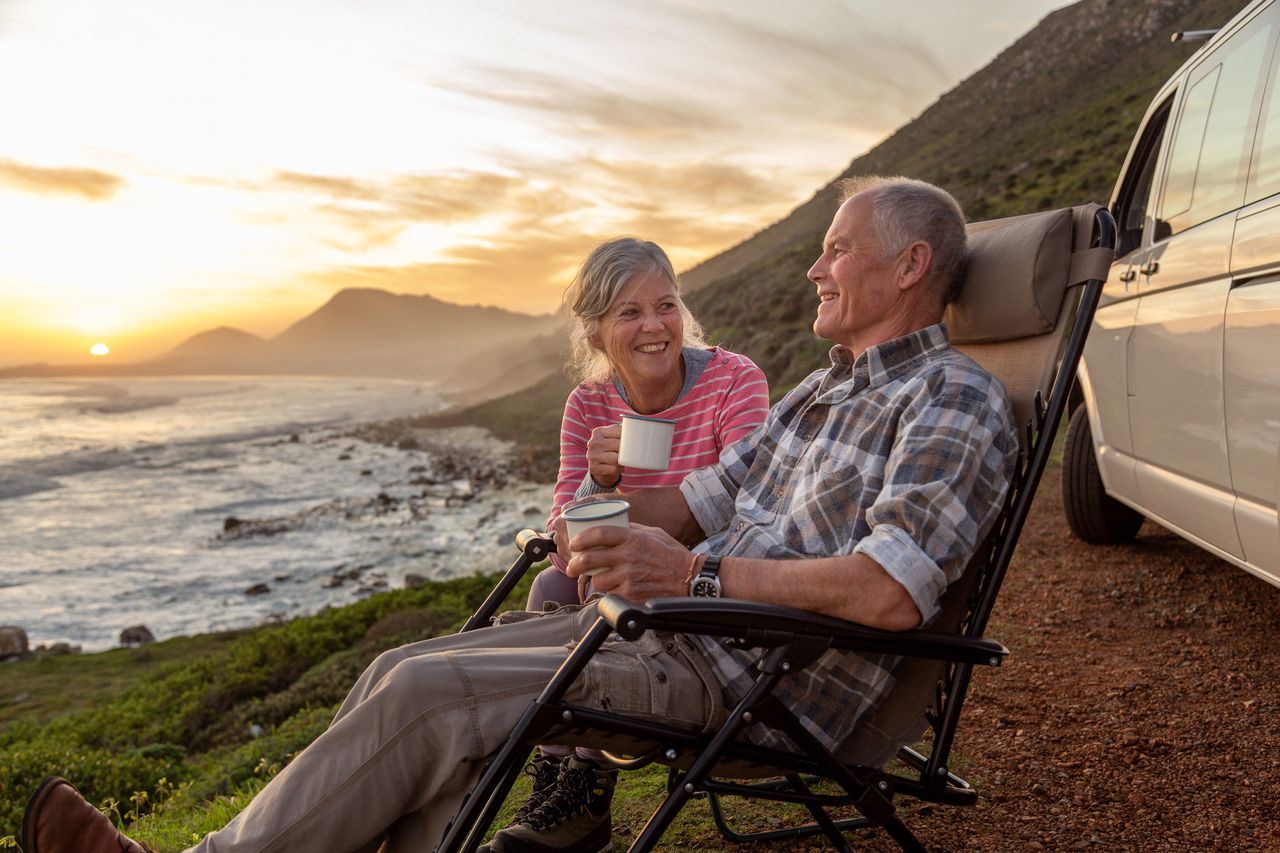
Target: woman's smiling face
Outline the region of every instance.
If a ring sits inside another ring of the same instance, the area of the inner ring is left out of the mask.
[[[683,381],[681,370],[682,361],[683,327],[675,283],[657,270],[635,274],[622,287],[604,315],[599,320],[591,342],[605,353],[613,370],[632,397],[638,391],[651,390],[673,382],[677,390]]]

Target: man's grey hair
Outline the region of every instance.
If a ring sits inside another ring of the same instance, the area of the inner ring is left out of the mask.
[[[968,259],[964,214],[958,202],[945,190],[924,181],[898,176],[889,177],[872,175],[845,179],[840,182],[840,203],[869,190],[876,193],[872,209],[872,223],[885,258],[892,258],[916,241],[927,242],[932,250],[932,261],[928,275],[941,297],[944,306],[955,299],[963,282]]]
[[[683,322],[683,346],[706,347],[702,328],[679,296],[680,286],[669,257],[658,244],[630,237],[619,237],[597,246],[586,258],[564,294],[563,302],[573,320],[570,336],[571,352],[567,368],[572,378],[580,382],[605,382],[611,376],[612,368],[605,353],[589,341],[599,328],[600,321],[623,288],[634,276],[658,273],[666,277],[675,287],[677,307]]]

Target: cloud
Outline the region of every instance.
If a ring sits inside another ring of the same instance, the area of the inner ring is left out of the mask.
[[[541,160],[508,161],[501,174],[405,175],[374,182],[348,177],[280,172],[260,188],[288,189],[323,196],[315,208],[344,226],[343,237],[327,239],[330,245],[353,252],[390,242],[414,221],[453,222],[469,217],[490,217],[480,228],[485,237],[467,236],[430,261],[391,266],[354,264],[313,271],[302,282],[328,290],[359,286],[409,293],[426,293],[449,301],[470,304],[494,304],[514,310],[537,312],[551,310],[584,256],[597,243],[623,234],[656,241],[668,251],[678,269],[684,269],[751,235],[761,222],[781,215],[797,203],[798,188],[781,172],[754,170],[730,163],[655,163],[587,158],[561,161]]]
[[[580,207],[582,201],[556,186],[533,187],[528,177],[495,171],[461,171],[432,174],[405,174],[380,180],[279,170],[266,180],[240,186],[256,191],[299,192],[317,197],[313,209],[345,230],[350,238],[328,239],[330,245],[344,250],[362,251],[391,243],[405,228],[417,223],[454,224],[503,215],[516,208],[546,219]]]
[[[576,231],[566,230],[562,232],[524,232],[490,242],[477,242],[456,246],[447,253],[445,261],[380,267],[355,265],[318,271],[308,276],[306,281],[334,290],[344,287],[376,287],[399,293],[428,294],[454,303],[490,305],[532,313],[544,313],[553,309],[560,293],[568,283],[577,265],[598,239]]]
[[[93,201],[101,201],[110,198],[125,186],[125,180],[120,176],[88,168],[52,167],[35,166],[11,160],[0,160],[0,184],[43,195],[77,195]]]
[[[809,125],[836,124],[890,129],[903,120],[902,104],[928,102],[952,76],[945,64],[911,31],[891,29],[877,16],[860,14],[848,4],[830,2],[796,7],[785,24],[775,19],[753,19],[739,9],[731,11],[703,6],[681,7],[677,13],[686,19],[682,31],[709,46],[717,63],[756,77],[750,89],[756,104],[747,122],[757,122],[763,114],[773,121],[787,119]],[[768,57],[767,63],[752,62],[755,57]]]
[[[529,69],[492,65],[474,65],[457,79],[430,78],[425,81],[434,88],[455,93],[468,98],[550,115],[559,120],[559,131],[582,136],[603,134],[643,140],[672,142],[735,127],[738,122],[729,116],[717,113],[696,100],[677,97],[666,93],[662,95],[620,94],[616,86],[597,85],[574,77]]]
[[[519,178],[509,175],[487,171],[454,172],[435,174],[408,174],[382,181],[284,171],[279,171],[257,188],[271,190],[300,191],[328,197],[331,210],[355,210],[364,215],[408,221],[447,223],[475,218],[493,209],[511,191],[522,184]]]
[[[636,161],[607,161],[594,159],[585,161],[577,168],[589,167],[597,172],[605,183],[615,189],[632,205],[646,208],[694,210],[729,214],[774,204],[795,194],[796,189],[787,180],[728,162],[702,163],[653,164]]]

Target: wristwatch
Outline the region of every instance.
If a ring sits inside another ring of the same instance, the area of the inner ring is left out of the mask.
[[[699,573],[690,583],[690,595],[694,597],[722,597],[722,587],[718,574],[720,569],[721,557],[714,555],[708,555]]]

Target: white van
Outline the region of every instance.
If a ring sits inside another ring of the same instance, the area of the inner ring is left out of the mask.
[[[1139,127],[1113,194],[1111,209],[1119,227],[1117,255],[1086,347],[1064,453],[1064,497],[1072,531],[1090,543],[1131,540],[1145,516],[1269,582],[1280,583],[1280,288],[1280,1],[1257,0],[1226,24],[1161,88]]]

